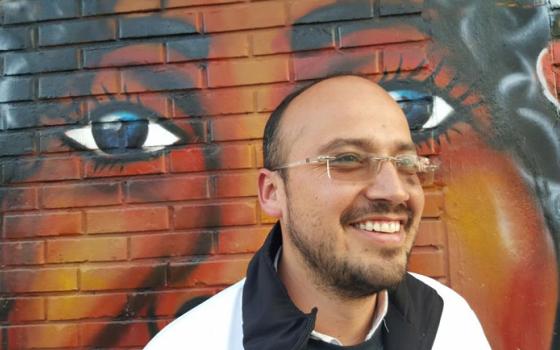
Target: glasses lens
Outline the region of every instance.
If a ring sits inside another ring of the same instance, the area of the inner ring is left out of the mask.
[[[403,155],[396,157],[375,157],[356,154],[343,154],[333,158],[326,164],[328,174],[331,179],[343,181],[367,181],[373,179],[380,169],[382,163],[388,161],[392,162],[400,174],[405,175],[415,175],[427,172],[429,173],[435,171],[428,158],[411,155]]]
[[[368,158],[355,153],[344,154],[338,155],[331,159],[327,162],[328,172],[332,179],[344,181],[360,181],[368,178],[370,163]]]

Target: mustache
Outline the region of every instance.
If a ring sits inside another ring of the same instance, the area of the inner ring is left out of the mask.
[[[413,214],[412,210],[403,204],[393,205],[391,202],[383,200],[378,200],[374,201],[369,201],[362,205],[350,207],[343,211],[340,221],[343,226],[351,222],[358,220],[363,217],[371,215],[402,214],[406,215],[408,219],[406,225],[408,228],[412,223]]]

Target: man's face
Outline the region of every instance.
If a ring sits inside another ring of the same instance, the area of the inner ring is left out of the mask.
[[[328,178],[325,165],[295,167],[288,169],[285,187],[286,201],[281,222],[287,246],[295,247],[312,273],[316,283],[343,297],[361,297],[395,285],[401,280],[406,270],[407,258],[416,235],[424,203],[423,191],[417,176],[400,173],[391,162],[384,162],[378,173],[364,181],[342,181]],[[351,153],[391,156],[415,153],[406,119],[397,104],[380,88],[364,79],[353,77],[340,77],[325,81],[311,88],[293,101],[286,111],[281,124],[281,136],[288,163],[320,155],[337,155]]]

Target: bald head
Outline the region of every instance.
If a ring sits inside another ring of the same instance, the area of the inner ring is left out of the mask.
[[[319,140],[329,133],[338,133],[340,137],[344,137],[345,132],[357,119],[365,119],[373,124],[381,122],[380,131],[389,124],[408,131],[408,125],[405,117],[399,106],[387,92],[377,84],[359,76],[345,75],[323,79],[310,85],[287,96],[272,114],[265,128],[263,143],[265,168],[273,169],[285,163],[293,149],[296,149],[302,137]]]

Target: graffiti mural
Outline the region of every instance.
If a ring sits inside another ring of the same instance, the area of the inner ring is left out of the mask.
[[[338,0],[237,2],[232,0],[96,1],[62,0],[37,1],[15,0],[1,2],[0,52],[3,74],[0,83],[0,204],[2,208],[0,246],[0,349],[99,348],[140,348],[169,321],[242,277],[251,255],[259,246],[273,222],[258,209],[256,197],[256,169],[262,165],[260,139],[268,114],[286,94],[327,74],[360,73],[382,84],[405,110],[420,153],[438,160],[441,170],[432,181],[426,181],[427,209],[410,268],[440,279],[464,295],[475,309],[495,349],[555,349],[560,347],[560,332],[558,276],[560,237],[560,122],[554,64],[559,62],[558,45],[553,41],[555,14],[552,4],[546,1]]]

